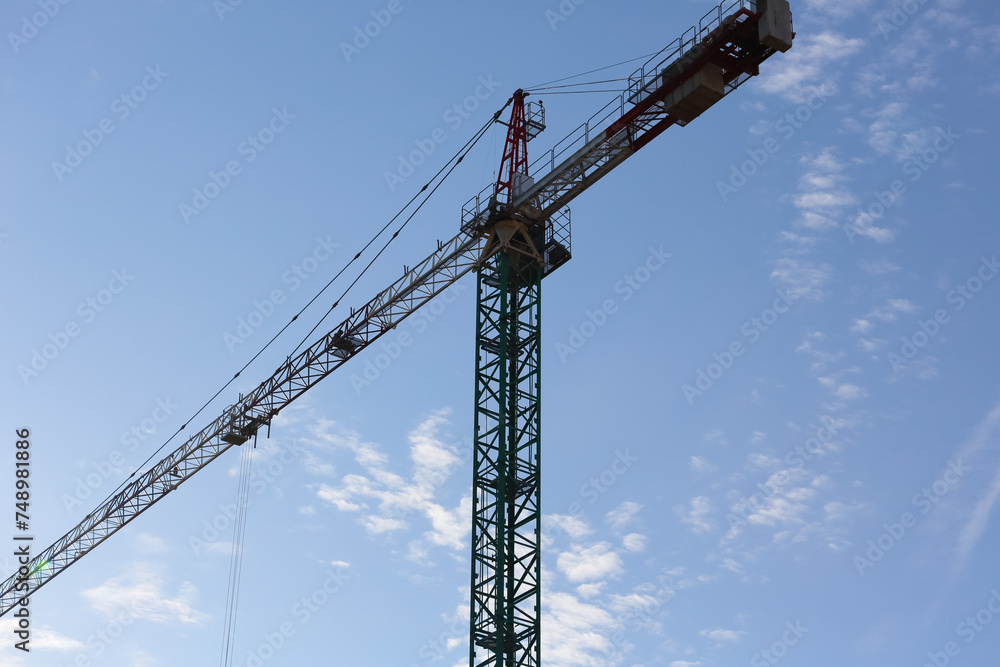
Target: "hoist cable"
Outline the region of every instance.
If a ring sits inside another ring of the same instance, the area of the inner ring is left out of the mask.
[[[487,128],[497,121],[500,115],[512,102],[513,97],[486,122],[475,135],[473,139],[468,142],[447,161],[441,168],[365,245],[295,316],[279,331],[231,378],[189,418],[135,470],[97,506],[100,507],[115,495],[179,434],[247,369],[280,336],[374,243],[447,169],[445,175],[407,220],[408,222],[464,158],[468,151],[481,137]],[[321,323],[339,303],[340,298],[320,321]],[[371,261],[361,275],[371,267]],[[398,236],[398,230],[389,241]],[[386,246],[383,246],[380,255]],[[356,278],[351,287],[356,283]]]

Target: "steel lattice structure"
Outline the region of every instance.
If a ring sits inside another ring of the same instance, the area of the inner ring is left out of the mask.
[[[274,373],[186,442],[97,507],[82,522],[0,584],[1,617],[233,446],[245,443],[285,407],[466,274],[478,270],[476,385],[470,667],[537,667],[540,663],[540,448],[541,280],[571,258],[568,203],[669,127],[686,124],[755,75],[761,63],[776,52],[790,49],[793,37],[788,0],[726,0],[630,76],[628,88],[528,167],[525,144],[545,125],[542,114],[525,114],[522,90],[515,93],[515,116],[509,126],[508,147],[497,183],[470,200],[462,209],[461,231],[392,284],[303,351],[288,359]]]
[[[478,273],[477,312],[475,439],[473,471],[472,586],[470,667],[487,665],[537,667],[540,663],[540,619],[541,599],[540,576],[540,442],[541,289],[542,267],[532,258],[513,251],[497,253]]]

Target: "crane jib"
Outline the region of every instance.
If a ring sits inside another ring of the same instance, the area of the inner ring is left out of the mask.
[[[563,215],[566,235],[558,245],[563,251],[548,270],[568,260],[568,203],[671,125],[685,125],[759,72],[759,64],[778,51],[788,51],[794,37],[788,0],[727,0],[633,73],[625,90],[528,167],[529,174],[518,174],[507,210],[530,211],[530,219],[545,222]],[[496,202],[493,184],[463,206],[461,232],[414,267],[306,349],[283,364],[264,382],[149,470],[101,504],[78,525],[0,584],[0,617],[6,614],[41,587],[234,445],[243,445],[290,403],[469,272],[481,267],[490,232],[483,225]]]

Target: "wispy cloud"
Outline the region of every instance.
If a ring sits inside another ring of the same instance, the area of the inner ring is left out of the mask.
[[[822,300],[826,295],[824,288],[832,277],[833,269],[827,264],[815,264],[811,262],[790,258],[782,258],[777,261],[770,277],[774,283],[795,299]]]
[[[575,545],[568,551],[560,553],[557,560],[559,570],[566,576],[569,581],[576,583],[600,580],[618,576],[624,571],[621,558],[606,541],[587,547]]]
[[[829,65],[834,62],[852,56],[863,47],[864,41],[857,38],[849,38],[833,31],[827,31],[817,34],[796,36],[796,46],[762,75],[761,88],[766,92],[778,95],[792,102],[799,103],[805,102],[817,92],[829,97],[838,93],[835,69]]]
[[[352,473],[344,475],[338,485],[320,484],[316,492],[317,498],[341,511],[362,513],[358,520],[371,535],[379,535],[409,529],[411,518],[420,517],[430,523],[430,529],[409,546],[410,559],[425,561],[430,546],[441,546],[455,550],[466,549],[471,511],[471,496],[463,497],[455,507],[447,508],[435,500],[439,490],[462,462],[455,448],[448,445],[440,438],[439,431],[447,422],[448,411],[439,411],[428,417],[408,434],[412,472],[409,480],[391,471],[387,457],[374,444],[365,442],[359,435],[328,421],[319,422],[315,430],[315,440],[334,450],[349,450],[364,474]]]
[[[991,484],[975,505],[968,520],[960,532],[957,545],[956,568],[961,569],[981,539],[986,528],[993,508],[1000,494],[1000,467],[998,467]],[[1000,422],[1000,400],[977,425],[970,440],[963,445],[956,458],[972,459],[991,444],[994,438],[994,432]]]
[[[179,585],[177,593],[172,596],[166,593],[167,582],[158,567],[145,563],[133,563],[126,573],[112,578],[93,588],[85,590],[82,594],[92,609],[110,619],[118,617],[124,613],[136,619],[143,619],[158,623],[170,623],[199,624],[208,617],[193,606],[199,593],[194,585],[186,581]]]
[[[607,513],[606,519],[611,528],[617,532],[621,532],[631,524],[643,506],[638,503],[630,501],[626,501],[613,510]]]
[[[713,526],[709,519],[712,509],[711,500],[705,496],[698,496],[691,499],[687,508],[682,508],[678,511],[682,516],[682,521],[690,525],[693,532],[700,534],[711,532]]]
[[[698,633],[709,640],[714,642],[718,645],[729,643],[734,643],[739,642],[746,633],[743,631],[729,630],[720,628],[702,630]]]

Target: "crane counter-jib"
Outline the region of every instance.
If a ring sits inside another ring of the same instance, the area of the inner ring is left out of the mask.
[[[0,617],[26,602],[30,595],[234,445],[243,444],[291,402],[480,264],[488,246],[489,220],[496,220],[496,192],[481,192],[462,208],[462,231],[364,305],[298,355],[289,358],[270,377],[182,445],[100,505],[78,525],[44,551],[21,565],[19,571],[0,584]],[[636,71],[620,94],[533,163],[504,210],[542,222],[565,215],[565,205],[671,125],[685,125],[757,73],[759,64],[775,53],[790,48],[793,35],[788,0],[730,0],[724,2]],[[569,257],[565,247],[561,262]]]
[[[510,206],[514,211],[531,203],[533,217],[548,218],[673,124],[684,126],[759,72],[759,65],[777,51],[788,51],[793,38],[791,14],[787,0],[770,0],[757,11],[761,3],[748,0],[734,0],[718,6],[633,73],[623,91],[533,162],[529,169],[531,177]],[[472,227],[475,220],[485,218],[492,199],[492,189],[487,187],[463,207],[463,226]]]

